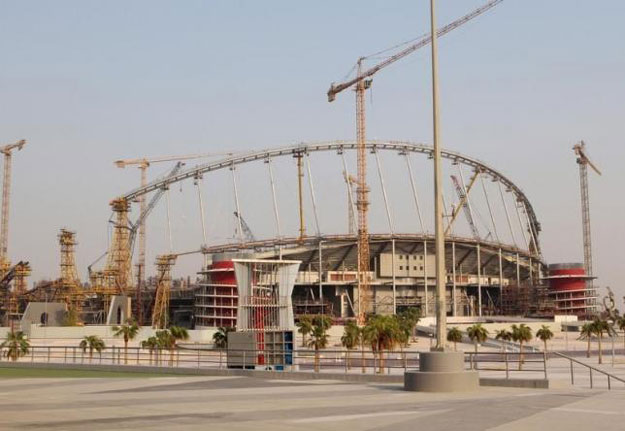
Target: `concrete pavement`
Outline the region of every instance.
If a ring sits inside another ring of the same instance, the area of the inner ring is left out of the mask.
[[[586,425],[605,430],[622,430],[625,417],[622,407],[625,400],[625,390],[606,391],[569,388],[554,390],[530,390],[499,388],[481,388],[478,392],[469,394],[427,394],[404,392],[400,385],[356,384],[328,380],[312,381],[282,381],[243,377],[159,377],[155,378],[21,378],[0,380],[0,429],[7,430],[118,430],[122,429],[187,430],[377,430],[495,430],[499,431],[579,429]]]

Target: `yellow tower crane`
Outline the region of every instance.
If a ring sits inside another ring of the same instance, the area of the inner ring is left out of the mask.
[[[331,102],[335,100],[337,94],[355,85],[356,101],[357,159],[357,197],[356,204],[358,216],[358,321],[360,325],[364,324],[370,301],[369,280],[370,257],[368,231],[368,211],[369,203],[368,199],[369,189],[367,185],[366,135],[365,110],[365,91],[371,87],[371,77],[380,70],[403,58],[421,48],[430,44],[432,39],[430,34],[420,39],[415,43],[407,47],[378,64],[364,71],[363,64],[367,57],[360,57],[356,64],[357,74],[355,78],[339,84],[332,83],[327,93],[328,101]],[[437,38],[444,35],[487,11],[504,0],[492,0],[468,14],[437,30]]]

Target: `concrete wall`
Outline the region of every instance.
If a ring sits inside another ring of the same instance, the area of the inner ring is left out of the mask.
[[[26,333],[33,344],[43,341],[61,341],[66,340],[72,343],[86,336],[92,335],[96,335],[106,340],[108,345],[123,343],[122,339],[113,335],[112,326],[102,325],[95,325],[68,327],[56,326],[44,326],[37,324],[31,324],[29,328],[24,328]],[[190,339],[179,344],[193,343],[212,344],[212,337],[216,330],[214,329],[204,329],[202,330],[188,330]],[[154,335],[157,330],[150,327],[143,326],[136,338],[130,345],[139,345],[140,342]],[[0,338],[6,337],[6,333],[10,332],[10,328],[0,328]]]

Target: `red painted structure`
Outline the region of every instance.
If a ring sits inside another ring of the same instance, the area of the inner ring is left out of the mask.
[[[550,283],[550,293],[554,300],[557,314],[576,315],[580,317],[588,317],[593,315],[595,311],[597,294],[595,290],[588,281],[594,279],[586,274],[583,263],[563,263],[549,265],[549,275],[547,278]]]
[[[203,271],[200,273],[205,276],[196,294],[196,304],[195,325],[205,327],[236,327],[237,306],[238,300],[236,279],[234,271],[234,265],[231,259],[226,258],[222,260],[216,260]]]

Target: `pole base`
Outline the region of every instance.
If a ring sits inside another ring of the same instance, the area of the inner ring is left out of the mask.
[[[420,354],[420,371],[407,371],[404,376],[404,390],[410,391],[429,392],[465,392],[478,390],[479,386],[479,376],[477,371],[464,371],[464,356],[462,352],[425,352]]]

